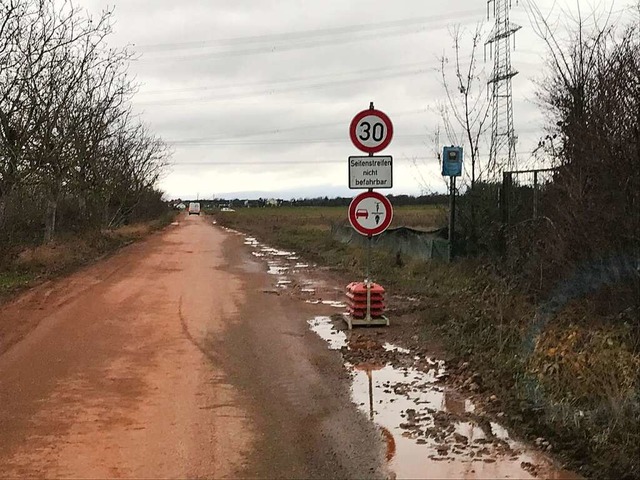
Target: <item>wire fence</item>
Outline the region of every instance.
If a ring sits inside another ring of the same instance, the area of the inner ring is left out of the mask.
[[[503,172],[501,195],[501,216],[503,225],[508,226],[545,215],[540,200],[547,188],[553,183],[554,177],[558,170],[557,168],[547,168],[530,170],[508,171]]]

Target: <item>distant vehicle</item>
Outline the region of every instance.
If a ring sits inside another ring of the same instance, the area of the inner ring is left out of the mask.
[[[226,207],[222,207],[220,211],[223,212],[233,212],[236,210]]]
[[[200,214],[201,207],[200,209],[200,203],[196,202],[190,202],[189,205],[188,211],[189,215],[195,214],[198,215]]]
[[[365,209],[359,209],[357,210],[356,211],[356,218],[360,218],[362,217],[366,219],[368,219],[368,217],[369,215],[367,210]]]

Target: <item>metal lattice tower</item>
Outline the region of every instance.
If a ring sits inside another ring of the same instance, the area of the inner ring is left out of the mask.
[[[518,72],[512,69],[511,62],[511,38],[521,27],[510,22],[509,13],[512,5],[511,0],[488,0],[487,6],[489,18],[489,8],[492,3],[495,22],[489,38],[484,45],[489,47],[494,64],[492,74],[488,81],[488,86],[491,90],[492,123],[491,128],[491,144],[489,161],[490,169],[496,175],[503,171],[517,169],[516,148],[517,138],[515,134],[513,120],[512,85],[512,79]]]

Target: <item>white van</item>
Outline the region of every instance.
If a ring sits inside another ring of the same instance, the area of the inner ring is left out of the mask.
[[[200,214],[200,204],[197,202],[190,202],[189,205],[188,211],[189,215],[195,214],[198,215]]]

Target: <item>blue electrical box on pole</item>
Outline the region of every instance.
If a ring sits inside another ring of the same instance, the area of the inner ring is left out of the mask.
[[[463,152],[463,148],[461,147],[450,146],[450,147],[443,147],[442,164],[442,175],[450,177],[458,176],[462,176]]]

